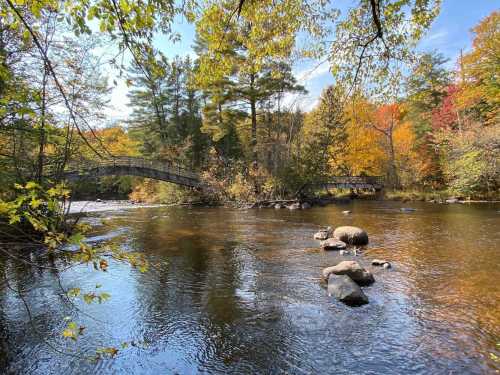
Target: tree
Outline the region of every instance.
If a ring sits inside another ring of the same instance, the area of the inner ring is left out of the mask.
[[[440,54],[434,53],[425,53],[419,58],[418,62],[412,71],[406,83],[408,108],[408,117],[413,121],[417,134],[422,137],[430,130],[430,115],[433,110],[441,105],[442,101],[448,94],[448,88],[452,82],[452,75],[450,71],[443,66],[449,61]]]
[[[415,59],[412,51],[426,30],[438,14],[440,9],[441,0],[361,0],[357,5],[349,9],[345,17],[338,20],[334,26],[334,33],[335,37],[330,48],[330,60],[332,67],[332,72],[337,79],[347,83],[354,89],[363,86],[366,93],[378,94],[385,91],[387,80],[399,70],[401,64],[409,63]]]
[[[358,95],[346,103],[346,116],[348,120],[346,129],[348,138],[346,143],[344,160],[348,170],[348,175],[367,175],[380,176],[386,174],[387,158],[387,153],[384,147],[384,139],[381,132],[377,131],[371,124],[372,124],[376,107],[364,98]]]
[[[0,95],[0,100],[6,105],[0,110],[1,124],[0,131],[7,140],[1,157],[6,172],[21,182],[33,180],[43,183],[47,177],[56,178],[60,175],[72,153],[80,146],[74,140],[73,133],[89,131],[89,121],[96,125],[101,119],[106,103],[104,96],[109,93],[106,79],[102,77],[93,49],[101,42],[95,37],[83,36],[77,39],[66,33],[67,29],[56,22],[56,14],[49,13],[39,19],[39,35],[43,53],[51,59],[53,71],[61,77],[56,84],[49,72],[46,62],[39,54],[33,45],[14,38],[3,44],[9,54],[4,61],[7,70],[4,89]],[[73,108],[80,108],[73,121],[69,121],[64,112],[58,86],[66,92],[66,103]],[[95,135],[90,131],[84,139],[88,144]],[[17,48],[9,42],[20,43],[25,48]],[[100,143],[93,148],[105,152]]]
[[[193,67],[190,58],[182,59],[177,57],[171,61],[156,51],[149,49],[143,58],[144,64],[140,65],[133,61],[129,74],[129,83],[133,88],[129,93],[130,103],[133,108],[133,112],[128,122],[135,137],[142,142],[142,154],[155,158],[165,158],[181,162],[190,167],[199,166],[203,157],[203,150],[206,146],[206,139],[201,132],[201,121],[199,92],[192,84]]]
[[[404,116],[404,110],[399,104],[387,104],[378,108],[374,115],[373,119],[370,123],[371,127],[383,135],[388,161],[388,176],[389,182],[393,187],[398,188],[400,187],[400,183],[396,161],[396,153],[394,141],[394,135],[397,128],[401,123]]]
[[[295,33],[299,27],[299,16],[291,3],[264,1],[250,4],[242,8],[239,17],[235,18],[231,2],[222,2],[211,4],[203,13],[197,24],[198,41],[200,54],[197,84],[212,95],[214,108],[222,115],[224,106],[238,106],[243,105],[248,109],[251,126],[250,145],[252,165],[254,171],[258,170],[258,106],[278,93],[303,90],[295,82],[294,78],[284,60],[290,56],[294,45]],[[224,125],[219,119],[218,125]]]
[[[480,122],[486,125],[500,123],[500,85],[498,81],[498,73],[500,69],[500,11],[495,11],[479,23],[473,30],[475,36],[473,42],[473,47],[472,51],[464,55],[459,61],[460,65],[459,78],[460,76],[460,92],[457,96],[459,109],[470,115],[472,120]]]
[[[316,108],[305,116],[304,125],[302,129],[304,149],[301,156],[305,167],[304,172],[308,179],[314,180],[318,179],[323,180],[331,175],[348,173],[348,168],[345,162],[345,155],[343,149],[347,140],[347,131],[346,126],[348,121],[345,112],[345,89],[339,85],[327,87],[322,93],[319,103]]]

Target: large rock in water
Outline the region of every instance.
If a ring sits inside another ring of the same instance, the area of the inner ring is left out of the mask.
[[[323,279],[328,282],[330,275],[347,275],[355,282],[359,285],[370,285],[375,281],[373,275],[368,271],[361,267],[359,263],[355,261],[343,261],[335,266],[325,268],[322,272]]]
[[[346,243],[335,238],[329,238],[321,242],[320,246],[325,250],[341,250],[346,248],[347,247]]]
[[[335,229],[333,236],[342,241],[349,244],[354,245],[364,245],[368,244],[368,236],[366,232],[360,228],[352,226],[342,226]]]
[[[361,289],[356,283],[352,281],[350,277],[346,275],[331,275],[328,280],[328,294],[336,298],[340,301],[350,306],[360,306],[368,303],[368,298]]]
[[[292,203],[294,204],[289,204],[291,205],[287,206],[288,209],[293,210],[297,210],[301,208],[301,207],[300,203]]]

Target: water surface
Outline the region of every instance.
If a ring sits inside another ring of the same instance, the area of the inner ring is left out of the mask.
[[[14,261],[3,261],[0,265],[10,277],[10,285],[22,291],[32,307],[33,325],[29,321],[22,302],[14,291],[5,287],[0,290],[0,363],[5,373],[34,374],[117,374],[121,373],[164,374],[486,374],[499,372],[500,366],[492,355],[500,356],[500,208],[493,205],[449,205],[409,204],[418,210],[409,214],[400,212],[400,202],[359,202],[300,211],[266,209],[242,210],[163,207],[94,214],[93,224],[104,223],[95,229],[95,240],[111,239],[126,249],[144,252],[152,264],[150,271],[143,274],[124,265],[112,264],[108,273],[90,272],[85,265],[59,274],[51,270],[34,270]],[[317,228],[326,226],[355,225],[367,229],[371,241],[363,255],[355,258],[374,273],[377,282],[364,290],[371,302],[363,307],[351,308],[333,300],[319,282],[320,270],[342,259],[334,252],[321,251],[312,237]],[[91,318],[64,304],[58,277],[65,288],[77,286],[91,290],[98,284],[113,296],[106,304],[89,306],[77,303]],[[115,359],[92,363],[81,358],[57,353],[45,345],[45,341],[69,351],[90,352],[97,346],[119,345],[133,340],[136,345],[120,351]],[[85,326],[84,334],[75,344],[61,338],[65,315]],[[372,268],[369,261],[374,258],[383,258],[392,261],[392,270]],[[342,215],[342,210],[351,210],[353,215]]]

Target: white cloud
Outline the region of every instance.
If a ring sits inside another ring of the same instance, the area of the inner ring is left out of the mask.
[[[439,46],[445,42],[449,34],[450,33],[446,30],[442,29],[428,35],[428,36],[424,37],[420,43],[420,46],[426,48],[433,48]]]

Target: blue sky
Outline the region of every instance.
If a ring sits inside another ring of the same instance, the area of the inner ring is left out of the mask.
[[[454,66],[462,48],[465,52],[470,49],[472,40],[471,28],[493,11],[500,9],[500,0],[444,0],[442,6],[441,12],[426,35],[419,44],[419,50],[424,51],[435,50],[450,58],[450,67]],[[306,97],[297,98],[297,103],[303,110],[309,110],[315,105],[323,88],[334,82],[327,63],[318,65],[318,61],[298,62],[294,68],[294,72],[299,82],[305,86],[309,93]],[[191,47],[195,36],[194,26],[189,24],[184,20],[178,19],[174,28],[181,36],[181,41],[174,44],[159,36],[155,41],[155,45],[171,58],[177,55],[184,56],[188,54],[194,55]],[[112,110],[109,115],[115,120],[126,119],[130,112],[127,96],[127,88],[123,82],[119,82],[118,86],[114,89],[111,99]],[[347,0],[340,0],[344,5]],[[339,2],[338,0],[332,0],[335,7],[335,1]]]

